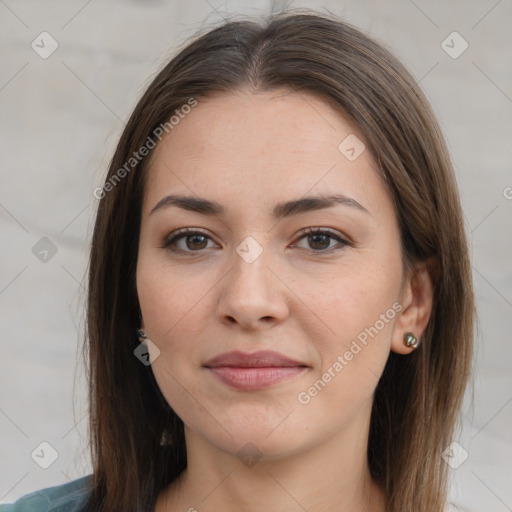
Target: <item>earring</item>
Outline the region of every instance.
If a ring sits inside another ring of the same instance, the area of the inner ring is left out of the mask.
[[[139,339],[139,341],[143,342],[146,338],[147,340],[147,335],[142,331],[144,330],[140,329],[141,328],[137,329],[137,335]]]
[[[409,347],[411,347],[415,349],[418,346],[419,342],[418,338],[412,333],[409,332],[404,334],[404,344]]]

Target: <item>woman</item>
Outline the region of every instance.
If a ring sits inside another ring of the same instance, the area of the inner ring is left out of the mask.
[[[308,12],[274,15],[261,24],[251,21],[229,21],[194,40],[166,65],[141,98],[123,132],[103,187],[95,191],[99,203],[90,257],[87,340],[90,365],[90,427],[93,475],[27,496],[1,511],[31,510],[43,503],[51,510],[171,512],[179,510],[441,512],[446,508],[447,466],[441,453],[450,445],[469,374],[472,351],[474,303],[467,244],[455,177],[443,137],[428,103],[412,77],[388,51],[355,28],[333,17]]]

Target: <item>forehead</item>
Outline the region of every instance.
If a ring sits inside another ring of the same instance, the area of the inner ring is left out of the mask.
[[[164,193],[176,192],[201,195],[234,195],[252,200],[259,196],[260,202],[275,194],[281,197],[285,188],[288,196],[301,196],[309,191],[321,193],[342,192],[361,196],[374,196],[379,193],[386,195],[387,190],[369,151],[365,149],[364,137],[358,128],[343,117],[339,110],[316,94],[281,89],[274,91],[257,93],[246,90],[199,99],[197,105],[165,136],[152,155],[145,195],[145,207],[146,213]]]
[[[264,156],[267,152],[267,148],[283,146],[296,152],[316,158],[320,157],[319,150],[337,153],[340,136],[352,134],[357,136],[360,140],[364,138],[359,129],[343,117],[341,113],[323,98],[308,92],[297,92],[287,89],[281,89],[265,92],[253,92],[245,89],[227,94],[217,94],[212,97],[197,99],[198,104],[180,120],[159,146],[157,153],[161,153],[168,146],[179,146],[180,152],[190,155],[203,155],[215,153],[217,149],[224,151],[237,148],[237,144],[243,144],[244,149],[250,150]],[[278,161],[280,153],[272,153],[272,157]]]

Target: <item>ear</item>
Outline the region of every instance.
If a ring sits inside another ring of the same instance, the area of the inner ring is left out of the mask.
[[[434,256],[419,264],[415,264],[413,268],[409,270],[402,287],[400,302],[402,309],[397,318],[394,328],[391,345],[391,350],[396,353],[401,354],[410,354],[415,348],[406,346],[404,342],[404,335],[409,332],[415,335],[420,341],[430,318],[433,306],[434,284],[437,274],[437,262]]]

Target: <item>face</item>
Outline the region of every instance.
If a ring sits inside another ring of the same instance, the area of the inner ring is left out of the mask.
[[[362,150],[363,134],[320,98],[282,90],[257,94],[246,91],[204,99],[181,120],[154,151],[144,194],[137,273],[137,288],[146,335],[161,350],[151,369],[168,403],[185,424],[187,434],[233,455],[250,441],[268,460],[309,449],[328,439],[367,429],[374,390],[387,360],[401,307],[402,273],[400,234],[392,200],[368,150]],[[170,195],[207,200],[217,207],[184,201],[161,200]],[[329,204],[293,201],[336,195],[343,199]],[[215,357],[227,354],[226,358],[212,362]]]

